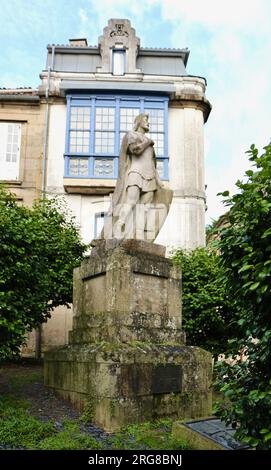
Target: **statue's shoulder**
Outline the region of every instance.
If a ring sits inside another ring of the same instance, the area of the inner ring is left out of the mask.
[[[140,139],[140,134],[136,131],[132,130],[128,132],[127,133],[126,135],[128,143],[129,144],[133,143],[139,140],[137,139]]]

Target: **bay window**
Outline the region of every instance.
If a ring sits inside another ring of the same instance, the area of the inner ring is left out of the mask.
[[[137,115],[144,112],[149,113],[150,131],[149,136],[154,140],[157,162],[157,169],[162,179],[168,179],[167,121],[168,105],[168,97],[140,96],[125,96],[72,94],[67,96],[67,127],[65,157],[65,177],[76,178],[106,178],[113,179],[117,178],[118,168],[118,163],[121,141],[125,133],[133,129],[134,120]]]

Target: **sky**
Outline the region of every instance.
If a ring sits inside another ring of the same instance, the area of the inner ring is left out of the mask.
[[[271,0],[139,0],[135,1],[115,0],[0,0],[0,39],[1,43],[0,66],[0,87],[13,87],[30,86],[36,88],[39,84],[39,74],[45,67],[47,44],[67,44],[69,38],[86,37],[89,45],[97,45],[98,39],[109,18],[129,18],[143,47],[162,47],[189,48],[190,54],[186,72],[191,75],[204,76],[207,80],[206,95],[212,105],[212,111],[205,126],[205,167],[207,190],[207,209],[206,220],[208,224],[227,210],[217,193],[225,190],[236,191],[235,182],[242,178],[249,165],[248,158],[245,153],[253,143],[262,151],[263,147],[270,142],[271,136]]]

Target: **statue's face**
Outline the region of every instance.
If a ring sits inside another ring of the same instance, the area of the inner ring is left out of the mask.
[[[149,125],[148,116],[146,115],[144,115],[141,120],[140,123],[140,127],[147,132],[149,131]]]

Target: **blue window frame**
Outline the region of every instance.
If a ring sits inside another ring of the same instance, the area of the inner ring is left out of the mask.
[[[121,141],[126,132],[132,130],[135,117],[140,113],[145,112],[149,114],[150,128],[150,137],[154,139],[158,171],[161,179],[168,179],[168,126],[167,122],[168,116],[168,97],[114,95],[67,94],[67,126],[65,152],[65,167],[64,176],[75,178],[98,178],[113,179],[117,178],[118,168],[118,160]]]

